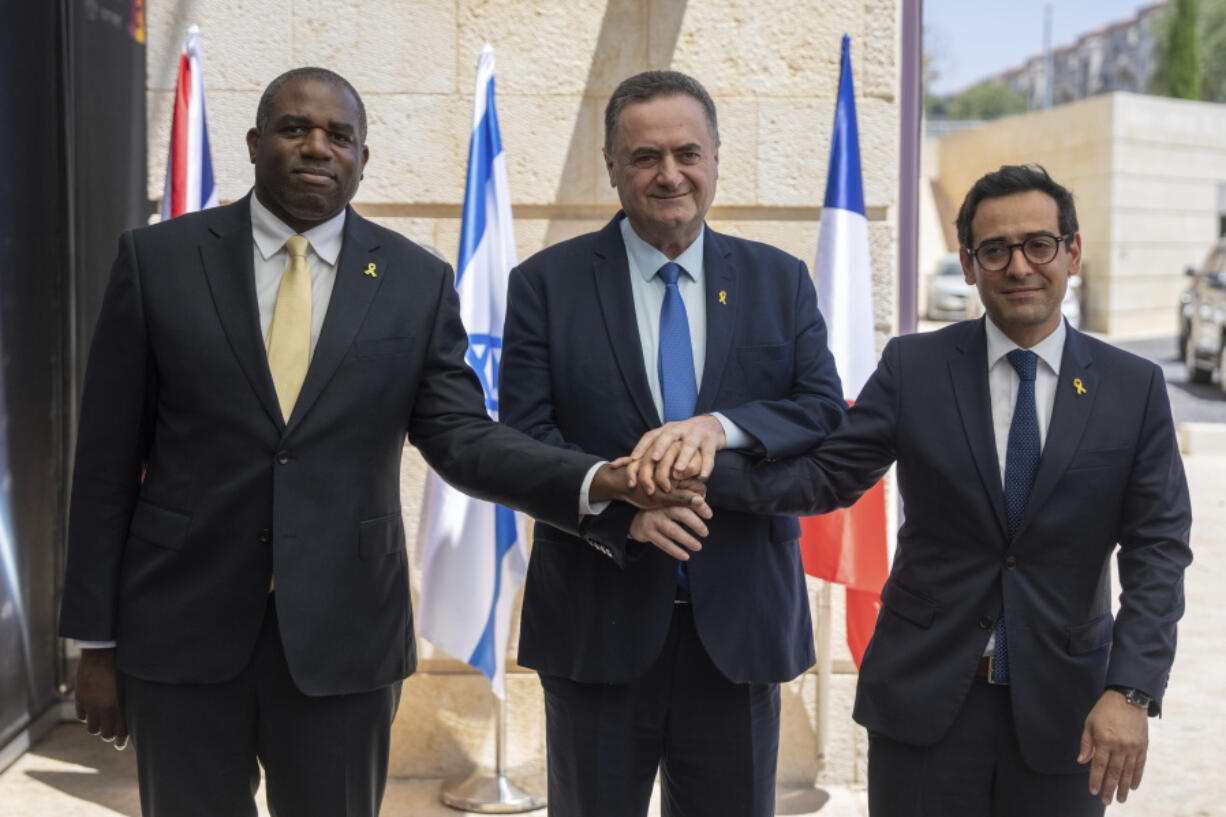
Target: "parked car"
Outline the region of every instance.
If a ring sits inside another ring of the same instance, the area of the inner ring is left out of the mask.
[[[969,316],[967,305],[968,296],[975,288],[965,283],[958,253],[949,253],[942,256],[929,276],[927,291],[927,319],[932,320],[963,320]]]
[[[1222,239],[1212,248],[1199,268],[1186,270],[1192,280],[1189,289],[1181,296],[1180,311],[1181,344],[1188,380],[1194,383],[1210,383],[1217,372],[1219,386],[1226,392],[1226,239]]]

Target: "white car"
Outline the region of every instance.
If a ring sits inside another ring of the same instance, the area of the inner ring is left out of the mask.
[[[968,296],[974,291],[974,287],[965,283],[958,253],[949,253],[941,257],[928,279],[927,294],[927,319],[932,320],[961,320],[972,316],[967,307]]]

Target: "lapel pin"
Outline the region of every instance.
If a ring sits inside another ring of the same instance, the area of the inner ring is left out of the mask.
[[[1084,395],[1088,393],[1087,390],[1083,384],[1081,378],[1074,378],[1072,382],[1078,396],[1079,395]]]
[[[727,305],[727,291],[721,290],[718,294],[719,303],[722,305]]]
[[[364,271],[364,274],[373,277],[377,277],[375,270],[377,265],[373,262],[370,262],[368,266]]]

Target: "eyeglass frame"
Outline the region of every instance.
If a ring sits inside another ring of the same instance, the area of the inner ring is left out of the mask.
[[[1024,241],[1011,244],[990,244],[991,248],[1007,249],[1009,253],[1008,257],[1004,264],[995,268],[987,266],[979,259],[978,254],[986,246],[987,242],[982,243],[974,249],[967,247],[963,248],[965,252],[987,272],[1001,272],[1008,268],[1014,256],[1014,250],[1020,250],[1025,260],[1036,266],[1045,266],[1053,262],[1059,254],[1060,243],[1067,245],[1076,234],[1055,235],[1048,233],[1039,233],[1027,237]],[[1047,238],[1054,239],[1056,243],[1055,251],[1050,259],[1041,262],[1035,261],[1025,252],[1025,243],[1038,238]]]

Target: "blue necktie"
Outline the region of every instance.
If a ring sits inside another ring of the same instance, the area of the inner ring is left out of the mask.
[[[1019,377],[1019,386],[1007,446],[1004,485],[1005,504],[1010,540],[1017,533],[1037,471],[1040,457],[1040,437],[1035,398],[1035,383],[1038,358],[1034,352],[1017,348],[1006,355]],[[1004,612],[997,619],[995,630],[995,657],[993,663],[993,681],[1003,683],[1008,681],[1008,652]]]
[[[667,286],[660,314],[658,360],[658,378],[662,395],[664,422],[685,420],[693,416],[697,395],[697,390],[689,325],[685,307],[677,283],[683,270],[677,263],[667,262],[656,272]],[[678,584],[688,592],[689,584],[684,562],[678,562]]]

